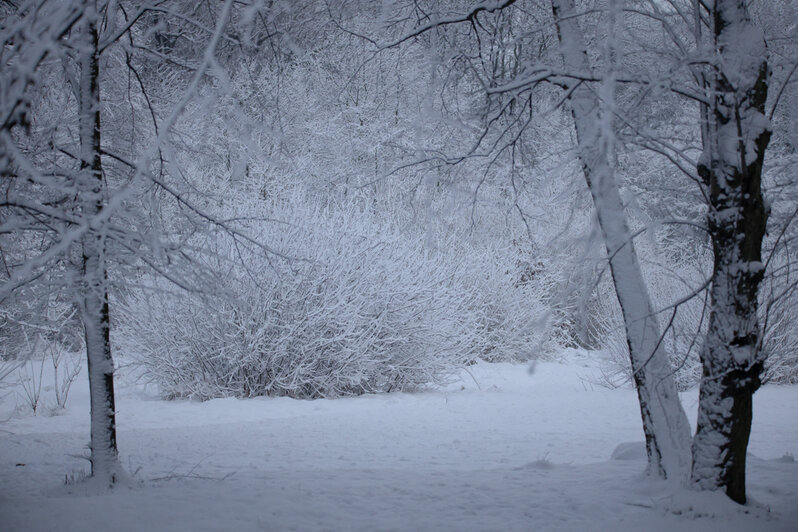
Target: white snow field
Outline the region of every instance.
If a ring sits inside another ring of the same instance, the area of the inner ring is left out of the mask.
[[[449,530],[575,530],[703,530],[742,531],[798,530],[798,464],[791,459],[798,451],[798,386],[766,386],[756,394],[748,473],[748,490],[752,503],[742,508],[715,494],[704,494],[642,477],[645,461],[635,444],[621,449],[624,460],[609,459],[618,444],[643,440],[634,389],[609,390],[592,384],[600,373],[587,354],[570,351],[566,363],[538,363],[531,375],[526,365],[482,364],[471,367],[460,382],[438,391],[364,396],[344,399],[306,401],[277,398],[211,400],[205,403],[159,400],[154,391],[135,384],[118,384],[118,437],[122,462],[132,477],[128,484],[104,493],[91,492],[85,484],[63,482],[87,469],[88,398],[85,374],[75,383],[67,410],[58,416],[16,414],[0,425],[0,531],[66,531]],[[4,420],[15,407],[14,393],[6,393],[0,408]],[[697,391],[681,396],[694,423]]]

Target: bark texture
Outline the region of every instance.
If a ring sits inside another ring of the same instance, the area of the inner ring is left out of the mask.
[[[715,65],[710,88],[710,105],[703,156],[698,169],[708,192],[709,203],[708,222],[714,254],[714,261],[709,328],[701,354],[703,370],[700,392],[697,430],[693,443],[692,481],[699,488],[712,490],[723,489],[732,500],[742,504],[746,502],[745,478],[746,456],[752,418],[752,396],[759,386],[764,363],[758,314],[758,290],[764,274],[761,251],[768,215],[761,189],[762,166],[770,135],[769,123],[764,114],[769,74],[764,36],[752,23],[744,0],[716,0],[712,9]]]
[[[634,380],[637,389],[647,449],[649,473],[663,478],[686,479],[689,470],[690,426],[681,405],[666,350],[662,347],[660,326],[644,280],[626,217],[612,162],[614,156],[612,123],[613,117],[614,80],[612,71],[608,71],[600,97],[583,83],[570,88],[569,99],[576,131],[580,161],[594,204],[609,260],[614,286],[622,311]],[[573,0],[551,0],[565,68],[577,72],[590,72],[586,46],[578,21]],[[614,38],[611,31],[608,39]]]
[[[79,305],[85,333],[91,409],[91,457],[92,477],[111,486],[119,479],[120,471],[116,439],[113,377],[114,369],[110,341],[110,323],[104,238],[101,226],[94,228],[93,223],[103,208],[103,180],[101,159],[99,69],[97,14],[90,2],[84,15],[80,56],[79,109],[79,126],[81,157],[81,169],[79,181],[80,205],[82,217],[89,227],[81,241],[82,251],[82,263],[79,292]]]

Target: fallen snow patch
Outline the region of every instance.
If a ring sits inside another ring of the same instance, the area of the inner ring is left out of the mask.
[[[625,442],[618,445],[613,451],[610,457],[613,460],[631,460],[646,459],[647,455],[646,444],[643,442],[634,441],[636,442]]]
[[[393,393],[332,400],[254,399],[222,399],[205,402],[157,400],[157,391],[120,383],[117,400],[120,456],[133,481],[100,497],[78,484],[65,486],[64,478],[87,470],[88,398],[85,370],[76,383],[67,409],[60,417],[26,416],[0,425],[0,528],[5,531],[64,531],[337,530],[613,530],[625,531],[721,530],[725,532],[793,530],[798,518],[798,464],[782,457],[798,451],[798,386],[764,386],[756,395],[748,474],[750,497],[762,505],[754,510],[693,492],[674,492],[673,486],[644,478],[644,446],[635,390],[628,388],[612,390],[584,386],[585,358],[574,364],[539,363],[531,376],[526,365],[476,364],[459,383],[425,393]],[[688,413],[694,415],[697,398],[695,391],[681,395]],[[642,459],[606,460],[616,448]],[[13,401],[0,404],[0,412],[14,410]]]

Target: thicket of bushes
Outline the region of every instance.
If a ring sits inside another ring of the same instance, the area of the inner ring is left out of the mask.
[[[249,270],[235,263],[219,281],[222,290],[214,297],[160,289],[130,296],[124,304],[119,339],[141,367],[144,377],[156,383],[164,396],[204,399],[227,396],[246,397],[262,395],[317,398],[414,389],[444,381],[460,368],[480,358],[490,360],[518,360],[546,356],[549,347],[544,283],[522,282],[512,249],[472,245],[459,235],[428,234],[423,228],[403,224],[367,202],[349,202],[342,206],[323,206],[297,195],[288,199],[268,202],[269,217],[280,222],[259,222],[258,228],[286,259],[248,257]],[[220,235],[214,247],[234,252],[230,242]]]

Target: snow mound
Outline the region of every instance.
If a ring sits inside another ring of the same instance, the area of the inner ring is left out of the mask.
[[[635,442],[625,442],[616,446],[610,457],[613,460],[628,460],[647,459],[647,454],[645,442],[633,441]]]

